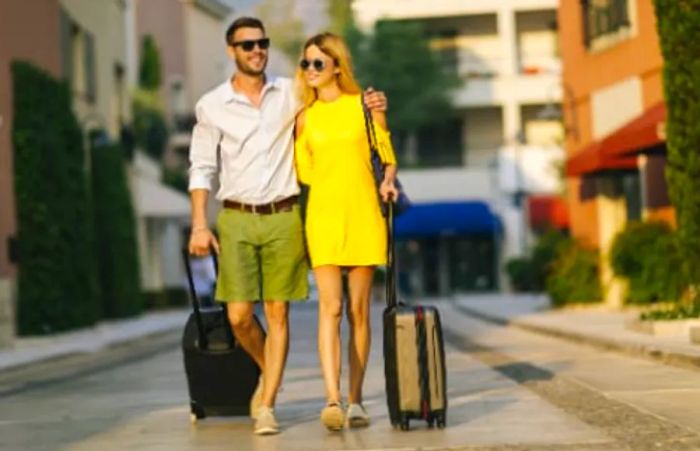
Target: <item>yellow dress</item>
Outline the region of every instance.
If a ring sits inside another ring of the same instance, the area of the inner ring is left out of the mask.
[[[385,220],[379,207],[378,192],[373,175],[360,95],[344,95],[332,102],[317,101],[305,111],[305,125],[295,144],[295,160],[299,180],[310,187],[306,216],[306,236],[312,267],[327,265],[348,266],[366,266],[386,264],[387,241]],[[395,165],[396,161],[388,132],[374,122],[380,156],[385,163]]]

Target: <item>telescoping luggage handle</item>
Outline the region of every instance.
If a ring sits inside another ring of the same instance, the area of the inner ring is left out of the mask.
[[[202,317],[200,309],[201,303],[195,287],[190,261],[190,254],[188,248],[183,248],[182,253],[185,265],[193,308],[195,316],[195,321],[197,326],[199,343],[201,349],[208,349],[208,340],[204,330]],[[216,253],[212,250],[210,253],[216,274],[218,275],[218,259]],[[230,327],[226,327],[227,333],[229,339],[229,343],[232,347],[235,341]],[[228,321],[227,307],[225,303],[222,303],[222,306],[224,314],[224,320]]]
[[[387,222],[387,258],[386,281],[386,302],[388,308],[394,308],[397,304],[396,272],[395,263],[394,227],[394,205],[393,201],[387,202],[387,214],[386,218]]]

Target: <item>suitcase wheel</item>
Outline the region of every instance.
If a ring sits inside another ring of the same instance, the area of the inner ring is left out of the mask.
[[[190,403],[190,419],[191,423],[195,423],[199,420],[205,418],[205,414],[203,410],[197,405],[194,403]]]
[[[439,414],[437,417],[437,427],[440,429],[444,429],[446,426],[446,422],[444,412],[443,414]]]
[[[408,431],[410,428],[410,420],[407,418],[402,418],[400,424],[400,429],[403,431]]]
[[[435,425],[435,418],[431,417],[427,420],[428,428],[433,429]]]

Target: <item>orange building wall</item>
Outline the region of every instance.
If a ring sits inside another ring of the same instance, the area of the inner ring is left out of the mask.
[[[563,107],[566,124],[569,130],[575,129],[577,134],[568,133],[565,143],[567,155],[571,156],[593,142],[592,115],[590,100],[593,92],[635,76],[641,80],[643,107],[648,108],[663,100],[662,77],[663,60],[661,55],[652,0],[636,0],[637,14],[636,23],[637,31],[635,35],[608,48],[595,53],[589,52],[584,43],[583,32],[582,7],[578,0],[561,0],[558,11],[558,20],[560,31],[560,45],[563,68],[563,81],[566,94]],[[572,235],[594,245],[599,245],[597,209],[593,195],[588,199],[581,199],[578,187],[582,185],[580,178],[569,178],[567,183]],[[668,212],[660,214],[668,216]]]

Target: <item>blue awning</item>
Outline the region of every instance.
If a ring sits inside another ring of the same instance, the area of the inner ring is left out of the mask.
[[[445,202],[413,205],[401,215],[396,218],[395,225],[395,234],[398,239],[410,239],[429,238],[443,236],[463,236],[468,235],[501,232],[501,221],[490,209],[486,203],[478,201],[464,201],[462,202]]]

